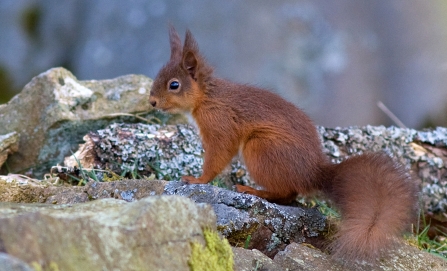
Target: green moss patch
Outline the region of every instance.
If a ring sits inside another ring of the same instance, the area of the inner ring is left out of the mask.
[[[201,244],[197,242],[192,243],[191,246],[192,251],[190,259],[188,262],[191,271],[206,271],[210,270],[221,271],[229,271],[233,270],[234,263],[232,250],[228,240],[220,238],[217,232],[207,229],[203,231],[206,243],[205,247]]]

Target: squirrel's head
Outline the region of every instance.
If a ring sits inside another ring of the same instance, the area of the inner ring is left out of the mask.
[[[149,102],[155,108],[170,112],[170,113],[185,112],[191,111],[200,100],[203,94],[206,90],[206,82],[212,73],[212,69],[205,63],[204,58],[200,55],[196,41],[189,30],[186,31],[186,35],[183,47],[180,38],[173,26],[171,24],[169,32],[171,52],[170,60],[159,72],[154,81],[150,94]]]

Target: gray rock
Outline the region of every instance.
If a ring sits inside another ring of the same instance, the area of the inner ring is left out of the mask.
[[[5,135],[0,135],[0,169],[6,160],[8,156],[9,155],[17,151],[18,149],[18,144],[19,136],[17,132],[12,132]]]
[[[274,262],[279,265],[285,270],[316,270],[339,271],[351,270],[360,271],[387,270],[403,271],[418,270],[430,270],[437,271],[446,270],[447,266],[447,261],[425,252],[420,251],[416,248],[409,245],[403,245],[396,250],[391,252],[386,259],[382,259],[374,265],[364,262],[345,263],[333,259],[328,255],[320,251],[301,244],[293,243],[287,246],[285,250],[278,253],[274,258]]]
[[[262,253],[258,250],[254,249],[251,250],[238,247],[233,247],[234,258],[235,262],[235,271],[251,271],[255,270],[260,271],[286,271],[281,266],[277,264],[271,259]]]
[[[164,194],[171,195],[179,195],[187,197],[199,203],[205,203],[209,204],[213,207],[217,217],[217,229],[228,239],[232,245],[240,245],[244,244],[250,248],[255,248],[272,258],[276,253],[284,248],[289,242],[312,242],[313,238],[317,238],[325,228],[325,217],[316,209],[312,209],[300,207],[285,206],[271,203],[263,199],[251,195],[235,192],[209,185],[186,185],[181,182],[170,182],[166,185]]]
[[[32,179],[26,176],[17,174],[9,174],[6,176],[0,176],[0,202],[32,203],[60,203],[58,204],[67,203],[72,203],[87,202],[88,200],[87,194],[83,192],[86,187],[76,186],[65,186],[53,185],[49,182]],[[55,200],[59,198],[59,201]]]
[[[136,201],[148,196],[154,196],[162,194],[173,194],[191,198],[198,203],[209,203],[215,211],[217,228],[233,245],[247,247],[253,250],[245,250],[241,248],[234,248],[235,270],[346,270],[346,266],[341,262],[333,261],[330,256],[308,246],[299,246],[293,242],[303,242],[312,243],[314,234],[320,231],[318,222],[323,218],[314,210],[272,204],[250,195],[241,194],[208,185],[187,185],[177,182],[139,180],[125,180],[114,182],[92,182],[84,187],[58,187],[51,186],[39,188],[40,193],[32,193],[34,199],[39,199],[54,204],[69,203],[70,205],[62,205],[62,210],[75,203],[107,198],[117,198]],[[404,245],[392,253],[388,261],[381,261],[380,270],[423,270],[422,266],[429,266],[436,270],[444,270],[446,262],[407,245]],[[19,187],[16,182],[13,186],[16,192],[16,199],[29,198],[25,195],[34,189]],[[376,270],[370,265],[363,263],[356,263],[353,270]],[[57,209],[59,205],[50,205]],[[274,259],[273,264],[268,255]],[[21,198],[17,196],[22,191]],[[37,209],[41,205],[34,205]],[[293,244],[286,247],[289,242]]]
[[[19,147],[18,152],[12,154],[8,160],[9,170],[15,173],[28,171],[27,173],[39,177],[48,172],[51,166],[63,162],[63,158],[68,155],[74,150],[82,137],[90,131],[99,129],[115,121],[136,121],[135,117],[124,117],[116,116],[117,113],[133,113],[151,111],[147,98],[153,81],[145,76],[133,75],[123,76],[112,80],[94,81],[79,81],[68,71],[62,68],[54,68],[34,78],[23,90],[8,103],[0,106],[0,135],[17,131],[19,134]]]
[[[188,262],[192,249],[191,243],[206,244],[203,233],[204,229],[215,229],[216,218],[210,206],[203,204],[194,204],[191,200],[181,197],[148,197],[136,202],[128,203],[124,201],[112,199],[104,199],[85,204],[73,205],[30,205],[22,204],[0,203],[0,241],[3,251],[30,264],[37,264],[44,270],[189,270]],[[216,246],[223,245],[216,242]]]
[[[150,196],[158,195],[162,194],[168,181],[148,180],[128,180],[108,182],[89,182],[86,186],[54,185],[48,182],[31,179],[24,176],[11,174],[7,176],[0,176],[0,202],[33,203],[70,204],[83,203],[99,199],[110,198],[119,199],[131,202]]]
[[[311,243],[322,239],[321,232],[325,230],[325,217],[315,209],[277,205],[251,195],[238,193],[211,185],[187,185],[181,182],[171,182],[152,180],[127,180],[111,182],[90,182],[84,187],[75,186],[71,189],[66,186],[39,185],[34,182],[23,180],[23,183],[0,181],[0,201],[29,202],[60,204],[70,204],[86,202],[99,199],[110,198],[120,199],[131,202],[150,196],[163,195],[174,195],[187,197],[200,204],[205,203],[211,205],[217,217],[217,230],[229,240],[230,244],[237,246],[245,245],[249,248],[254,248],[271,257],[291,242],[306,242]]]
[[[16,258],[10,255],[3,253],[0,252],[0,271],[33,271],[33,269],[27,264],[19,259]]]

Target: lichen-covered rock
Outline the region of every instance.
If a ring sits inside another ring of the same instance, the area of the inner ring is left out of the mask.
[[[109,169],[121,175],[123,171],[135,171],[142,176],[148,176],[154,173],[157,179],[174,180],[180,180],[181,176],[186,175],[195,175],[200,174],[203,161],[202,155],[203,151],[201,142],[195,130],[191,126],[185,125],[171,125],[163,126],[157,125],[133,124],[119,124],[115,123],[101,130],[91,132],[87,137],[94,142],[95,156],[98,162],[97,166]],[[69,166],[75,166],[76,164],[68,164],[64,163]]]
[[[204,237],[204,229],[214,230],[216,218],[210,206],[203,204],[197,204],[183,197],[164,196],[147,198],[131,203],[113,199],[104,199],[85,204],[73,205],[36,205],[0,203],[0,240],[2,251],[20,259],[34,267],[38,266],[44,270],[191,270],[188,264],[192,251],[192,243],[206,246],[207,242]],[[220,248],[223,244],[215,241],[214,245]],[[222,254],[216,259],[222,262]]]
[[[8,156],[9,155],[17,151],[18,149],[18,144],[19,136],[17,132],[12,132],[5,135],[0,135],[0,169],[6,160]]]
[[[78,81],[70,72],[62,68],[54,68],[37,76],[17,95],[7,104],[0,105],[0,134],[6,134],[15,131],[19,133],[19,150],[8,158],[9,171],[14,173],[25,172],[41,177],[48,172],[51,166],[63,162],[64,157],[70,155],[72,150],[76,149],[83,136],[90,131],[100,129],[114,122],[134,122],[138,119],[134,117],[119,115],[150,111],[152,107],[148,103],[148,96],[153,80],[141,75],[128,75],[109,80]],[[1,173],[6,174],[6,168]]]
[[[339,162],[349,156],[365,152],[378,151],[385,151],[391,156],[403,164],[407,169],[412,171],[413,175],[421,186],[422,194],[423,210],[430,212],[445,212],[447,209],[447,128],[439,127],[433,130],[418,131],[413,129],[378,126],[368,126],[364,127],[359,127],[337,128],[333,129],[321,127],[317,128],[322,138],[323,149],[333,162]]]
[[[137,175],[135,177],[149,176],[154,174],[156,179],[171,180],[180,180],[183,175],[193,175],[197,176],[201,174],[203,162],[203,150],[200,138],[194,126],[184,124],[172,125],[127,124],[119,123],[114,123],[100,130],[91,132],[84,137],[85,144],[81,144],[78,151],[65,159],[64,165],[73,168],[80,165],[85,168],[107,169],[121,175]],[[221,183],[231,186],[236,182],[247,184],[249,180],[249,175],[240,160],[234,159],[233,163],[218,178]],[[102,175],[97,177],[101,179]]]
[[[203,160],[200,154],[203,152],[199,137],[194,127],[186,125],[166,126],[138,124],[131,125],[125,124],[114,124],[103,129],[87,135],[88,140],[84,148],[89,148],[88,157],[95,157],[96,161],[95,165],[102,169],[113,168],[121,172],[126,169],[145,176],[154,173],[158,179],[179,180],[182,175],[200,176]],[[324,151],[333,162],[337,163],[350,156],[365,152],[384,151],[401,163],[412,172],[422,189],[423,209],[430,212],[442,212],[447,210],[447,128],[439,127],[434,130],[421,131],[393,127],[373,126],[329,129],[331,128],[317,127],[321,137]],[[227,185],[236,183],[253,184],[241,159],[234,159],[230,168],[218,177]],[[83,164],[86,154],[77,157]]]

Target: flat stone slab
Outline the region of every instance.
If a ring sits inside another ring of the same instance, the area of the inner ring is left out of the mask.
[[[205,245],[204,229],[215,230],[216,218],[212,209],[209,205],[195,203],[187,198],[175,196],[156,196],[129,203],[122,200],[104,199],[82,204],[66,205],[0,203],[0,241],[2,251],[25,262],[34,268],[38,267],[43,270],[190,270],[189,261],[191,256],[193,243]],[[227,248],[231,250],[227,242]],[[220,243],[215,244],[218,248]]]

